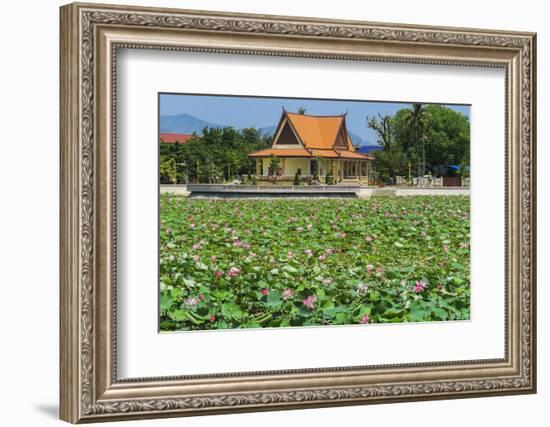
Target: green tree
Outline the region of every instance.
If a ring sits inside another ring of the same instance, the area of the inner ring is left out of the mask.
[[[391,178],[392,180],[398,175],[405,175],[407,166],[407,158],[405,153],[397,146],[393,146],[389,149],[375,152],[375,173],[377,179],[384,182]]]
[[[367,117],[367,126],[375,131],[377,135],[377,140],[378,144],[382,146],[385,150],[389,150],[392,146],[394,141],[394,130],[392,124],[392,117],[388,115],[383,116],[379,114],[376,116]]]
[[[379,114],[378,116],[367,117],[367,126],[375,131],[377,135],[377,143],[382,146],[383,150],[376,153],[375,157],[376,161],[376,173],[378,180],[385,181],[402,173],[406,159],[402,147],[395,142],[395,130],[392,116],[387,115],[383,116]]]
[[[163,184],[175,184],[177,179],[176,174],[176,163],[174,158],[168,157],[161,157],[160,168],[160,182]]]
[[[413,104],[411,108],[401,109],[392,116],[367,117],[367,126],[375,131],[378,142],[384,149],[375,153],[375,168],[377,178],[383,180],[399,175],[408,176],[408,163],[412,164],[419,175],[433,170],[435,166],[443,164],[452,164],[461,165],[461,170],[467,170],[470,160],[470,125],[468,117],[450,108],[439,105],[431,105]]]
[[[426,107],[422,104],[416,103],[407,111],[406,123],[409,142],[408,145],[408,149],[414,151],[411,154],[412,159],[416,160],[418,175],[421,176],[425,175],[426,171],[426,160],[425,155],[426,137],[425,133],[427,118]]]
[[[276,156],[272,154],[270,157],[270,159],[268,167],[268,176],[272,179],[270,180],[275,181],[276,177],[276,173],[279,167],[280,163],[280,159]]]
[[[459,165],[463,163],[469,166],[470,160],[470,124],[468,118],[462,114],[444,106],[432,105],[426,108],[428,115],[428,120],[426,126],[426,162],[433,167],[442,164],[452,164]]]
[[[231,127],[219,128],[211,128],[205,127],[200,135],[196,135],[184,144],[161,144],[160,149],[161,159],[173,158],[177,167],[177,182],[184,182],[187,175],[190,182],[219,182],[237,177],[255,172],[254,161],[247,156],[250,152],[265,148],[271,145],[272,137],[263,136],[259,131],[253,128],[238,130]]]
[[[470,123],[466,116],[450,108],[439,105],[429,105],[423,107],[420,117],[421,124],[418,124],[419,109],[401,109],[392,117],[392,124],[396,143],[404,152],[407,160],[413,164],[418,174],[423,172],[421,165],[425,164],[425,172],[432,170],[435,166],[443,164],[460,164],[465,161],[469,165],[470,147]]]

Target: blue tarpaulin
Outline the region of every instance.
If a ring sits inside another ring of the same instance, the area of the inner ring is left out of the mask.
[[[445,167],[451,170],[456,172],[460,170],[460,166],[458,165],[441,165],[441,167]],[[469,172],[470,170],[470,166],[467,166],[466,168]]]

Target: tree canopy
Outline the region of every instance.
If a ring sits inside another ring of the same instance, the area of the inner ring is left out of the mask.
[[[196,135],[184,144],[160,144],[160,175],[161,183],[174,183],[173,170],[175,163],[175,179],[177,183],[191,182],[214,183],[232,179],[247,174],[253,174],[255,170],[255,162],[248,157],[248,153],[271,146],[272,137],[263,136],[257,129],[249,128],[238,130],[232,127],[218,128],[211,128],[205,127],[201,136]]]
[[[421,175],[434,172],[436,166],[446,164],[461,165],[463,168],[470,163],[470,123],[467,116],[445,106],[436,105],[412,104],[411,108],[401,109],[392,116],[367,116],[367,126],[375,131],[377,135],[377,142],[384,148],[375,154],[375,166],[379,180],[386,180],[397,175],[408,176],[410,169],[411,175]]]

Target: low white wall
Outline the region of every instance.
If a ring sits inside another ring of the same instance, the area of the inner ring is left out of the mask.
[[[396,196],[406,196],[429,195],[470,195],[470,188],[455,188],[447,187],[449,188],[442,187],[437,188],[396,188]]]
[[[359,197],[366,198],[376,195],[411,196],[445,196],[470,195],[470,189],[461,187],[448,187],[426,188],[418,188],[408,187],[404,188],[396,187],[384,187],[380,188],[370,187],[362,187],[358,195]]]
[[[182,195],[186,196],[190,194],[187,190],[187,186],[185,185],[177,185],[161,184],[160,187],[160,192],[161,194],[165,193],[169,193],[173,194]]]
[[[384,187],[380,188],[374,187],[361,187],[357,195],[362,198],[367,198],[377,194],[380,195],[407,196],[419,196],[424,195],[437,196],[470,195],[470,188],[456,188],[452,187],[444,188],[416,188],[408,187],[404,188],[394,187]],[[190,194],[186,185],[172,185],[164,184],[160,186],[160,193],[168,193],[186,196]]]

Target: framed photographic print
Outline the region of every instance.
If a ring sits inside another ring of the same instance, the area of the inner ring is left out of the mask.
[[[514,32],[87,4],[73,4],[61,7],[61,418],[72,423],[112,420],[528,393],[536,392],[535,251],[535,34]]]

